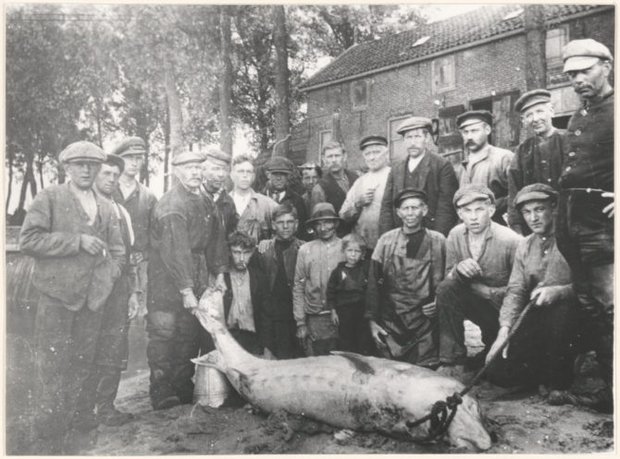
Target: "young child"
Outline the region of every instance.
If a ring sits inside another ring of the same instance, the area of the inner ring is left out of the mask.
[[[356,234],[352,233],[345,236],[342,240],[342,245],[345,261],[340,263],[332,272],[328,282],[326,294],[327,305],[331,310],[332,322],[338,327],[339,335],[339,350],[369,355],[373,348],[368,321],[364,316],[365,310],[365,297],[368,280],[368,261],[362,259],[367,247],[363,238]]]

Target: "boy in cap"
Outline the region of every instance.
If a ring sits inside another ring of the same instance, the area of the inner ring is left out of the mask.
[[[406,188],[397,195],[394,204],[402,226],[387,232],[381,236],[372,255],[366,305],[366,315],[370,321],[371,334],[381,354],[386,357],[432,368],[438,366],[438,335],[435,304],[435,288],[443,280],[445,265],[445,237],[440,233],[423,227],[423,219],[428,214],[427,196],[422,190]]]
[[[331,312],[326,302],[326,290],[330,274],[344,258],[341,239],[337,237],[337,229],[341,220],[330,203],[319,203],[314,207],[311,217],[305,224],[309,227],[313,227],[318,239],[303,244],[299,250],[296,263],[293,292],[293,302],[294,316],[297,327],[297,336],[307,356],[320,355],[326,355],[337,347],[337,330],[331,319]]]
[[[303,198],[290,188],[290,179],[293,172],[288,162],[291,161],[286,158],[280,157],[273,157],[265,165],[266,172],[269,179],[269,196],[278,204],[290,203],[296,210],[299,221],[305,222],[307,218],[306,207]],[[304,230],[303,225],[299,225],[297,236],[304,239],[308,239],[308,233]]]
[[[437,288],[436,302],[439,320],[440,342],[439,358],[443,366],[440,371],[461,376],[467,352],[464,342],[464,319],[468,319],[480,327],[485,350],[478,357],[484,357],[497,337],[499,312],[507,287],[514,259],[516,248],[522,237],[513,231],[492,221],[492,217],[496,211],[494,194],[487,186],[472,184],[459,189],[455,194],[453,202],[462,223],[456,226],[449,234],[446,243],[446,276]]]
[[[524,186],[536,183],[544,183],[555,189],[558,189],[558,182],[562,169],[562,156],[565,146],[565,131],[556,129],[552,123],[554,111],[551,101],[551,93],[543,88],[525,92],[515,103],[515,111],[520,113],[523,122],[534,134],[519,145],[511,163],[508,173],[508,221],[510,228],[522,235],[530,234],[530,229],[525,223],[520,213],[515,207],[515,198],[517,194]]]
[[[203,183],[202,188],[206,198],[214,202],[218,209],[224,225],[226,235],[230,234],[236,229],[239,218],[233,200],[226,190],[226,181],[229,175],[231,159],[230,155],[216,147],[210,147],[205,152],[206,159],[203,165]]]
[[[146,145],[143,139],[139,137],[128,137],[113,149],[111,154],[120,156],[124,161],[124,166],[116,188],[113,193],[113,200],[125,208],[131,217],[135,238],[131,250],[131,262],[137,266],[137,296],[140,306],[140,312],[141,317],[146,311],[146,300],[148,261],[148,255],[150,244],[149,240],[153,213],[157,200],[154,194],[145,186],[140,183],[138,179],[146,156]]]
[[[327,202],[331,204],[338,214],[346,197],[347,193],[358,177],[356,173],[346,168],[347,155],[343,145],[335,141],[329,141],[323,148],[322,155],[324,167],[324,174],[312,191],[311,196],[311,202],[313,210],[318,203]],[[341,237],[350,232],[351,225],[345,222],[341,222],[338,228],[338,237]]]
[[[515,197],[515,208],[520,212],[533,234],[520,241],[516,251],[514,263],[499,315],[499,332],[486,358],[487,363],[506,340],[511,328],[529,301],[535,301],[501,358],[494,363],[489,372],[489,378],[494,383],[507,386],[541,384],[541,395],[548,396],[549,403],[556,403],[563,396],[562,392],[570,387],[573,379],[574,343],[576,335],[576,299],[572,288],[570,268],[556,246],[554,234],[554,212],[557,202],[557,192],[547,184],[536,183],[524,187]]]
[[[560,198],[556,233],[558,246],[571,268],[574,286],[584,317],[585,331],[592,335],[598,362],[607,385],[605,389],[592,395],[590,401],[583,399],[583,403],[607,412],[613,408],[612,378],[613,374],[613,339],[614,231],[614,91],[609,81],[613,60],[609,49],[604,45],[592,39],[570,41],[563,50],[564,72],[568,74],[574,89],[583,102],[583,107],[572,115],[567,128],[567,146],[560,183]]]
[[[494,193],[496,212],[492,219],[498,223],[507,226],[503,216],[507,211],[508,179],[508,171],[514,155],[511,151],[491,145],[488,141],[488,136],[492,133],[493,119],[492,114],[485,110],[473,110],[458,115],[456,119],[457,126],[462,137],[466,152],[465,159],[457,170],[460,188],[470,184],[478,184],[489,188]]]
[[[369,171],[354,182],[349,190],[339,213],[340,217],[353,226],[352,232],[363,237],[371,254],[379,237],[379,225],[381,205],[389,172],[388,160],[387,139],[381,136],[373,135],[361,139],[360,148]]]
[[[432,130],[432,121],[428,118],[415,116],[404,120],[398,128],[397,133],[403,136],[403,140],[408,153],[407,157],[395,164],[388,176],[380,214],[379,233],[382,234],[394,228],[400,227],[401,223],[395,210],[394,202],[397,195],[405,188],[413,188],[422,189],[426,194],[428,202],[428,212],[424,219],[424,227],[439,232],[446,236],[457,222],[456,214],[452,205],[452,198],[458,187],[458,182],[454,169],[449,161],[431,150],[433,143],[431,134]]]
[[[200,191],[202,180],[202,165],[206,156],[197,152],[184,152],[172,159],[173,171],[179,183],[163,195],[155,208],[152,224],[149,270],[147,330],[149,338],[147,356],[151,372],[150,379],[150,398],[154,409],[166,409],[178,404],[192,402],[194,365],[189,360],[198,355],[200,324],[192,312],[198,305],[198,299],[209,285],[209,274],[216,275],[215,286],[225,291],[223,274],[228,264],[228,255],[222,221],[214,204],[206,199]]]
[[[322,177],[322,171],[321,167],[317,164],[312,162],[307,162],[299,166],[301,177],[302,184],[305,189],[305,193],[301,196],[304,200],[306,208],[308,214],[311,210],[311,194],[314,187]]]
[[[80,141],[70,144],[60,153],[59,158],[69,180],[63,184],[49,186],[37,194],[26,216],[20,235],[20,251],[35,258],[33,284],[40,294],[37,307],[34,335],[35,339],[34,428],[36,438],[32,445],[34,454],[59,454],[72,451],[63,450],[63,442],[70,429],[81,428],[88,431],[96,426],[75,415],[77,399],[84,382],[92,370],[95,356],[97,336],[101,327],[102,310],[124,265],[125,250],[117,218],[111,203],[95,194],[91,187],[106,155],[98,146],[88,142]]]

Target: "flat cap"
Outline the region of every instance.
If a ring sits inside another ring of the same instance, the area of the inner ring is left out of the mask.
[[[125,166],[125,162],[123,158],[122,157],[115,154],[107,154],[104,163],[113,165],[118,167],[121,173],[123,172]]]
[[[268,160],[265,166],[265,170],[272,173],[275,172],[279,172],[284,173],[291,174],[292,172],[291,166],[286,158],[280,156],[276,156]]]
[[[478,200],[489,200],[495,205],[495,197],[493,192],[486,186],[478,184],[469,184],[457,190],[453,198],[453,203],[456,209],[469,204]]]
[[[359,146],[361,150],[369,146],[378,145],[383,146],[387,146],[388,142],[386,138],[382,136],[376,135],[370,135],[363,138],[360,142]]]
[[[173,166],[178,166],[190,163],[203,163],[206,159],[206,154],[199,152],[193,152],[186,151],[173,158],[172,163]]]
[[[432,123],[431,119],[424,117],[413,116],[406,119],[397,127],[396,133],[403,135],[407,131],[415,129],[427,129],[430,133],[432,130]]]
[[[208,147],[204,153],[206,159],[210,159],[217,160],[230,164],[232,159],[229,154],[216,147]]]
[[[592,39],[582,39],[570,41],[563,49],[562,54],[564,65],[563,72],[582,70],[592,67],[599,59],[608,60],[613,60],[611,53],[607,47],[601,43]]]
[[[139,137],[134,136],[123,139],[110,153],[120,156],[127,156],[142,155],[146,154],[146,144],[144,140]]]
[[[525,93],[516,101],[515,106],[515,110],[518,112],[522,112],[535,105],[542,103],[547,103],[551,102],[551,93],[544,89],[536,89]]]
[[[472,110],[461,114],[456,117],[456,121],[458,129],[460,129],[479,122],[484,122],[491,126],[493,125],[493,117],[492,113],[486,110]]]
[[[550,200],[554,203],[557,199],[558,194],[551,186],[541,183],[535,183],[523,187],[517,194],[514,201],[514,205],[518,208],[527,202],[532,201],[541,201]]]
[[[85,141],[78,141],[69,145],[59,154],[58,158],[61,163],[64,163],[74,161],[86,161],[101,162],[105,161],[106,156],[103,150],[93,143]]]
[[[394,201],[394,207],[398,208],[404,200],[411,198],[417,198],[421,200],[425,203],[427,203],[427,197],[426,193],[422,190],[414,188],[406,188],[399,192]]]

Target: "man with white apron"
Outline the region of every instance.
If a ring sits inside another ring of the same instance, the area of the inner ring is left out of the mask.
[[[380,353],[385,357],[433,368],[438,365],[438,333],[434,300],[436,287],[443,278],[445,266],[445,238],[441,233],[424,228],[422,222],[428,210],[426,193],[418,189],[406,188],[399,193],[394,201],[397,215],[402,221],[402,227],[389,231],[381,236],[372,255],[367,296],[367,316],[370,321],[371,333]]]

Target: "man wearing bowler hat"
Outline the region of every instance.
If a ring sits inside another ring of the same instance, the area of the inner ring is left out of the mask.
[[[399,193],[394,202],[398,216],[402,223],[401,227],[387,232],[380,237],[372,255],[368,282],[366,315],[370,321],[371,333],[379,351],[386,357],[432,368],[438,366],[438,334],[435,304],[435,288],[443,280],[445,267],[445,238],[441,233],[424,228],[422,222],[428,211],[426,192],[407,187]]]
[[[35,438],[32,447],[33,454],[51,454],[72,453],[70,444],[63,444],[70,430],[89,430],[96,426],[91,422],[87,422],[75,413],[77,400],[85,380],[93,369],[97,339],[101,326],[102,310],[125,263],[125,250],[117,218],[111,203],[94,193],[92,186],[105,156],[103,150],[90,142],[80,141],[69,145],[58,155],[69,180],[65,184],[48,186],[37,194],[26,216],[20,235],[20,250],[35,259],[33,284],[40,294],[37,306],[35,325],[34,425]]]
[[[454,169],[449,161],[431,150],[433,142],[431,134],[432,130],[432,123],[429,118],[415,116],[404,120],[397,129],[397,133],[403,136],[403,141],[408,153],[408,157],[399,162],[394,164],[388,176],[380,214],[379,233],[382,234],[394,228],[400,227],[402,223],[395,210],[394,201],[401,191],[406,188],[416,188],[426,192],[428,211],[423,221],[425,227],[439,232],[446,236],[458,220],[452,204],[452,198],[458,187],[458,182]]]
[[[329,278],[331,273],[344,258],[341,239],[337,237],[336,232],[341,221],[331,203],[318,203],[313,209],[311,217],[306,223],[307,227],[313,228],[317,236],[315,240],[305,243],[299,249],[295,269],[293,293],[293,311],[297,329],[297,336],[307,356],[318,355],[325,355],[336,348],[338,335],[336,326],[332,323],[331,311],[326,302],[326,291]]]
[[[269,160],[265,166],[270,185],[269,196],[278,204],[290,203],[296,209],[299,222],[305,222],[307,218],[306,206],[302,197],[290,188],[290,179],[293,172],[288,159],[281,157],[274,157]],[[308,234],[304,229],[303,224],[298,227],[297,237],[304,239],[308,239]]]
[[[118,181],[118,185],[112,196],[115,201],[126,209],[130,216],[134,230],[135,239],[131,248],[131,262],[137,266],[137,297],[140,307],[140,316],[146,312],[146,294],[148,279],[147,279],[150,230],[153,213],[157,200],[154,194],[138,180],[140,172],[143,166],[146,153],[146,145],[143,139],[139,137],[128,137],[122,141],[112,150],[111,154],[119,156],[124,160],[124,168]]]
[[[489,111],[483,110],[473,110],[458,115],[456,119],[457,126],[463,139],[464,147],[466,151],[466,158],[457,170],[460,188],[471,183],[488,187],[494,193],[496,212],[492,220],[506,226],[506,222],[503,217],[507,210],[508,180],[508,170],[514,155],[511,151],[494,146],[488,143],[488,138],[492,131],[493,117]]]
[[[230,234],[236,229],[239,217],[237,213],[233,199],[228,193],[225,186],[230,170],[231,156],[225,152],[216,147],[211,147],[206,149],[205,154],[206,159],[203,165],[203,179],[202,190],[206,198],[215,203],[222,219],[226,235]]]
[[[510,228],[522,235],[529,235],[531,231],[525,223],[521,214],[515,207],[515,198],[518,192],[525,186],[535,183],[543,183],[557,189],[562,167],[562,155],[565,138],[565,131],[557,129],[553,126],[552,121],[554,112],[551,100],[551,93],[543,88],[525,92],[515,103],[515,111],[520,113],[523,124],[535,134],[520,144],[514,156],[508,172],[508,221]]]
[[[574,286],[583,316],[585,332],[592,337],[592,342],[603,377],[607,385],[605,389],[591,395],[590,400],[582,399],[582,403],[603,411],[613,410],[612,384],[613,368],[613,337],[614,303],[613,299],[614,269],[614,106],[614,91],[609,82],[609,76],[612,69],[612,55],[606,46],[592,39],[570,41],[563,50],[564,70],[584,105],[572,115],[567,128],[567,151],[564,156],[563,170],[559,180],[560,188],[557,234],[557,244],[572,270]]]
[[[209,276],[214,274],[216,288],[226,290],[223,274],[228,265],[228,254],[222,221],[214,204],[206,199],[200,191],[202,180],[202,164],[205,160],[205,155],[198,152],[184,152],[172,159],[173,171],[179,183],[163,195],[155,208],[152,226],[149,271],[147,329],[149,338],[147,356],[150,369],[150,398],[154,409],[166,409],[179,404],[192,403],[193,388],[192,377],[195,369],[190,359],[198,355],[201,326],[192,312],[198,307],[198,299],[211,282]]]
[[[471,184],[460,188],[455,194],[453,202],[462,223],[456,226],[450,233],[446,241],[446,277],[437,287],[436,302],[439,320],[440,340],[439,356],[442,365],[441,372],[459,377],[463,376],[466,353],[464,338],[464,319],[468,319],[480,327],[485,350],[474,360],[474,364],[482,364],[487,353],[497,336],[499,325],[498,321],[499,311],[507,288],[517,246],[522,237],[508,228],[492,221],[492,217],[495,213],[495,199],[492,191],[484,185]]]
[[[381,205],[390,168],[388,164],[388,152],[387,147],[388,143],[386,137],[375,135],[371,135],[363,138],[360,143],[360,149],[369,171],[353,183],[339,212],[341,218],[353,225],[353,231],[364,239],[371,253],[379,237],[379,224]]]
[[[522,240],[517,248],[508,286],[499,314],[499,333],[486,358],[488,362],[505,342],[510,331],[530,300],[534,303],[507,347],[489,370],[489,380],[502,386],[539,385],[539,392],[551,404],[555,404],[564,397],[573,380],[573,367],[577,329],[576,314],[576,299],[572,286],[570,268],[557,248],[554,233],[554,212],[557,202],[557,192],[547,184],[536,183],[525,186],[516,194],[514,206],[520,212],[533,234]]]

